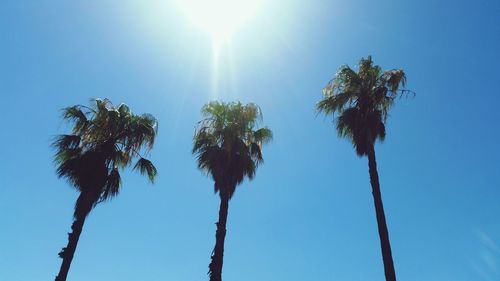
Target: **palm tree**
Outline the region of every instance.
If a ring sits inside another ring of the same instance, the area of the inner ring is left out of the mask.
[[[323,90],[324,97],[317,105],[317,110],[326,114],[336,116],[336,128],[339,136],[349,139],[352,143],[358,156],[368,156],[370,180],[373,195],[383,260],[386,281],[395,281],[396,277],[387,227],[381,195],[376,162],[374,145],[377,139],[383,141],[386,135],[385,124],[388,116],[388,112],[396,98],[414,92],[405,89],[406,77],[404,71],[400,69],[384,71],[378,66],[374,65],[370,56],[366,59],[362,58],[359,63],[357,73],[348,66],[342,66],[334,77]]]
[[[262,151],[262,145],[272,140],[272,132],[267,128],[256,128],[262,120],[262,115],[259,107],[253,103],[243,105],[239,102],[233,103],[210,102],[202,108],[202,113],[205,118],[199,123],[194,136],[194,145],[191,152],[197,156],[198,167],[212,177],[214,181],[214,191],[219,193],[220,201],[219,217],[217,225],[215,246],[211,256],[211,262],[209,266],[210,281],[222,281],[222,276],[223,257],[229,201],[232,197],[238,185],[247,177],[251,180],[255,175],[258,165],[263,162]]]
[[[68,107],[63,110],[63,118],[73,124],[72,133],[67,135],[59,135],[52,145],[56,148],[55,161],[57,168],[57,174],[60,178],[64,178],[81,193],[75,203],[73,218],[72,232],[68,234],[68,244],[59,254],[63,261],[55,281],[65,281],[72,261],[85,220],[93,208],[99,203],[110,199],[119,194],[121,183],[119,170],[131,165],[132,161],[137,158],[134,168],[147,175],[150,181],[153,182],[157,173],[153,163],[142,156],[141,152],[146,154],[152,149],[157,131],[157,121],[151,114],[134,115],[125,103],[115,108],[108,99],[101,100],[97,98],[91,107],[80,105]]]

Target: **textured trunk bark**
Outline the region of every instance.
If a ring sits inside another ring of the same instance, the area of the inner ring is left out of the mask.
[[[77,200],[77,205],[76,205],[79,210],[75,210],[75,217],[72,226],[72,232],[68,234],[68,243],[66,247],[62,249],[58,255],[63,259],[59,272],[54,281],[66,281],[67,277],[74,254],[75,253],[79,238],[81,234],[86,217],[90,213],[92,206],[91,202],[87,202],[80,205],[78,203],[82,201],[86,200],[85,195],[81,194]]]
[[[370,179],[374,201],[377,222],[383,260],[386,281],[396,281],[396,276],[393,261],[392,254],[389,237],[385,216],[381,194],[378,174],[377,169],[375,153],[373,145],[368,152],[368,158]]]
[[[226,233],[226,225],[228,213],[229,197],[227,196],[221,196],[221,199],[219,213],[219,219],[217,223],[216,238],[216,242],[211,258],[211,262],[209,268],[210,281],[222,281],[223,253],[224,255],[224,244]]]

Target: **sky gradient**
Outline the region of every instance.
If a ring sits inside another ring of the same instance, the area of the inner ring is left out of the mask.
[[[87,220],[67,279],[73,281],[161,281],[184,281],[205,280],[214,240],[219,200],[213,193],[213,182],[196,168],[195,158],[191,154],[192,138],[202,105],[211,100],[256,102],[263,111],[264,123],[274,131],[274,141],[263,149],[265,161],[252,182],[244,181],[230,202],[223,274],[225,281],[298,281],[383,281],[384,277],[366,157],[358,159],[349,141],[337,138],[331,118],[315,114],[315,103],[321,99],[321,89],[343,63],[355,66],[360,58],[372,54],[374,62],[384,69],[403,68],[407,73],[408,87],[417,93],[415,98],[399,100],[389,115],[386,141],[376,146],[380,181],[398,279],[408,281],[500,281],[500,125],[499,94],[500,2],[492,0],[464,1],[410,1],[380,0],[329,1],[267,0],[221,49],[215,60],[209,35],[190,23],[174,3],[166,1],[21,1],[5,0],[0,7],[0,93],[2,98],[0,151],[0,280],[20,281],[53,280],[62,260],[56,255],[66,244],[77,193],[63,180],[56,178],[51,142],[55,135],[68,132],[69,126],[61,121],[61,108],[76,104],[88,104],[89,98],[106,97],[116,104],[127,103],[134,113],[151,113],[159,119],[159,134],[150,158],[159,170],[155,186],[136,173],[124,172],[120,196],[95,208]]]

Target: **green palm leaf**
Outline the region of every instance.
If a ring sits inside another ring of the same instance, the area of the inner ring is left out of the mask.
[[[147,175],[150,181],[153,183],[157,174],[157,170],[151,161],[148,160],[144,158],[140,158],[136,163],[133,169],[135,170],[139,170],[142,175]]]

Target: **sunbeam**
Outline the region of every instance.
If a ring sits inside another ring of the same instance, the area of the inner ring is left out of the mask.
[[[187,17],[191,23],[209,34],[212,41],[212,71],[211,78],[212,98],[217,98],[219,87],[219,78],[221,51],[223,49],[230,51],[231,36],[235,33],[238,28],[254,15],[256,11],[262,3],[262,0],[215,0],[211,1],[199,0],[178,0],[177,4]],[[230,76],[235,76],[232,72]],[[235,66],[231,66],[231,70]]]

